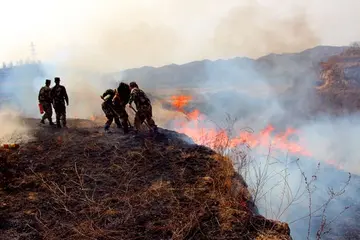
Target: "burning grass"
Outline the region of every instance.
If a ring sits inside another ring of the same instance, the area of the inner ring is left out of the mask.
[[[163,130],[162,134],[156,138],[146,137],[123,136],[118,134],[104,135],[93,128],[70,128],[69,130],[52,132],[44,131],[35,133],[36,140],[14,151],[0,151],[2,175],[0,193],[0,236],[4,239],[223,239],[289,239],[289,227],[285,224],[269,220],[255,215],[251,197],[241,177],[235,173],[230,160],[205,147],[187,144],[173,133]]]

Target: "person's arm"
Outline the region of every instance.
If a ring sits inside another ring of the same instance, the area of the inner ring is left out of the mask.
[[[42,93],[42,89],[43,89],[42,87],[39,91],[38,98],[39,103],[40,101],[40,97]]]
[[[65,102],[66,100],[67,105],[69,105],[69,100],[66,89],[67,88],[63,87]]]
[[[131,107],[131,105],[135,98],[135,91],[132,91],[130,94],[129,100],[128,103]]]
[[[112,95],[110,90],[108,90],[104,92],[102,96],[101,96],[104,101],[110,100],[109,99]]]
[[[51,98],[51,102],[52,101],[54,100],[54,96],[55,94],[54,93],[55,89],[54,91],[55,87],[51,88],[50,94]]]

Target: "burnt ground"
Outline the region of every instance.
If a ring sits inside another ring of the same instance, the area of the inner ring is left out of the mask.
[[[34,139],[27,143],[21,144],[19,149],[13,150],[0,149],[0,240],[27,239],[198,239],[290,239],[288,224],[273,221],[254,215],[250,195],[240,176],[235,174],[230,160],[217,154],[208,148],[192,144],[182,140],[183,136],[177,133],[162,129],[156,137],[145,133],[136,136],[132,134],[125,135],[120,131],[115,130],[113,134],[103,133],[101,126],[91,121],[81,120],[69,120],[69,129],[56,130],[47,126],[38,126],[38,120],[26,119],[26,124],[31,125]]]

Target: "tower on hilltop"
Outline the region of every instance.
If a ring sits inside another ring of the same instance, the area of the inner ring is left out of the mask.
[[[37,62],[37,56],[35,47],[36,47],[34,43],[32,41],[30,45],[31,51],[31,58],[32,62]]]

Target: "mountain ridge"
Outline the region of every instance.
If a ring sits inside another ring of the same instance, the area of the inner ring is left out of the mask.
[[[257,73],[262,73],[266,76],[270,76],[269,79],[270,80],[275,67],[282,72],[286,72],[286,68],[295,69],[294,64],[305,71],[318,66],[314,66],[325,60],[331,56],[336,55],[348,48],[344,46],[317,46],[298,53],[289,53],[277,54],[273,53],[254,59],[246,57],[236,57],[228,59],[221,59],[211,60],[207,59],[194,61],[183,64],[171,64],[158,67],[145,66],[138,68],[133,68],[113,73],[105,74],[109,76],[126,81],[136,81],[146,88],[155,88],[154,83],[162,87],[166,87],[166,85],[180,87],[195,87],[204,83],[208,83],[216,78],[230,80],[228,79],[240,78],[246,74],[251,75]],[[275,75],[280,76],[280,71]]]

